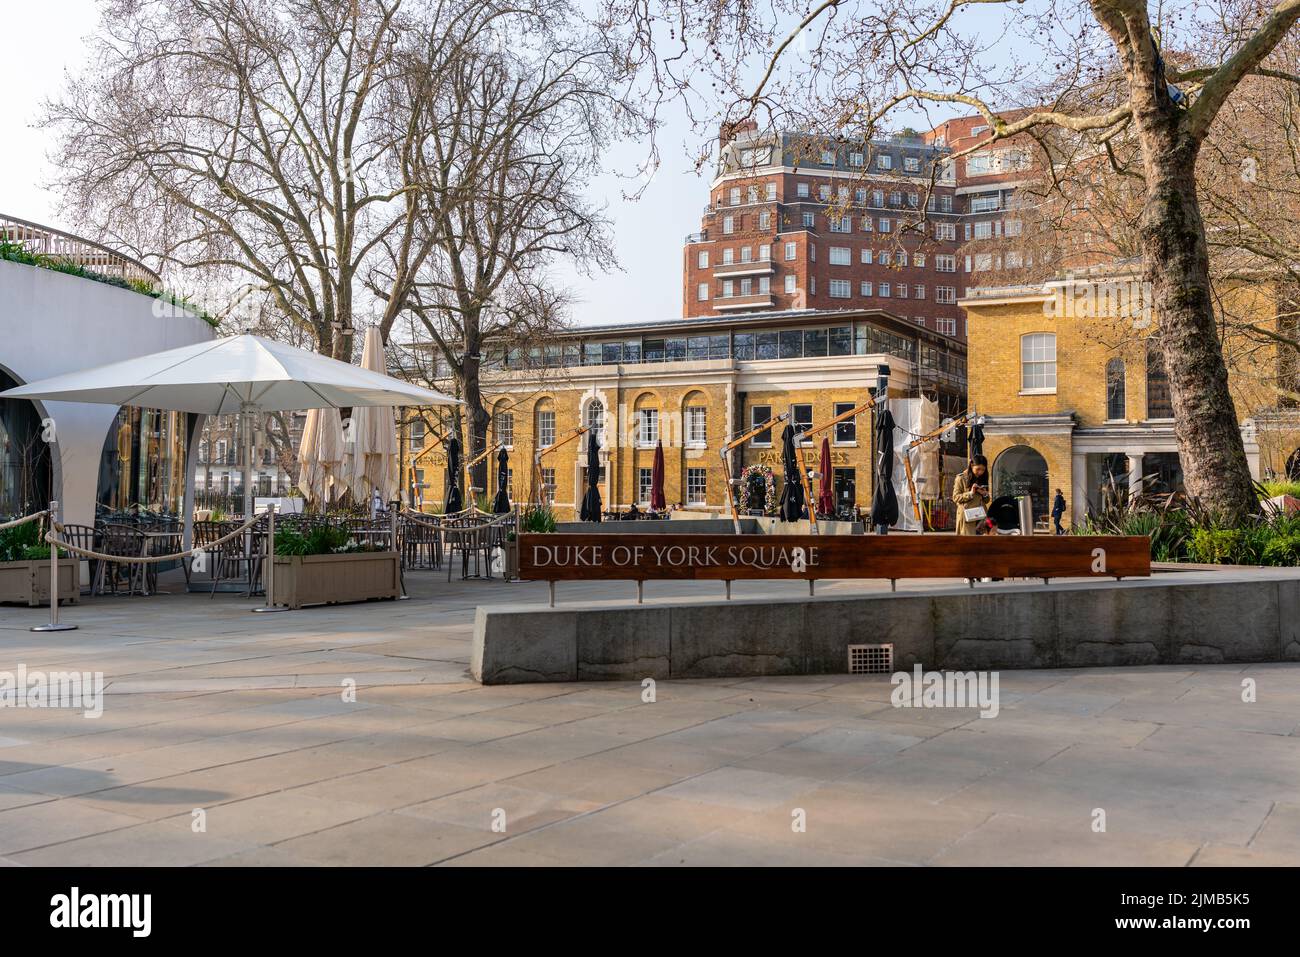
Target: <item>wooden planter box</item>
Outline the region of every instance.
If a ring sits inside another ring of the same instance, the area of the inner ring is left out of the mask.
[[[507,581],[518,580],[519,558],[518,540],[514,540],[505,542],[503,547],[505,555],[505,577]]]
[[[385,551],[307,556],[277,556],[275,560],[273,601],[295,610],[307,605],[361,601],[380,598],[395,599],[401,594],[399,553],[395,551]]]
[[[21,603],[29,606],[48,605],[50,593],[50,564],[48,559],[0,563],[0,603]],[[75,603],[79,600],[80,584],[79,560],[70,558],[58,560],[58,579],[59,601],[65,603]]]

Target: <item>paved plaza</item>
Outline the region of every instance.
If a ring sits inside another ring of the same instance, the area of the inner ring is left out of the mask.
[[[473,619],[478,603],[545,602],[545,584],[445,581],[445,572],[411,572],[412,599],[256,616],[242,597],[176,594],[87,600],[63,613],[80,630],[43,636],[26,630],[48,617],[47,609],[0,608],[0,669],[103,671],[105,710],[97,720],[66,709],[0,709],[0,865],[853,865],[1300,865],[1300,663],[1000,672],[1001,713],[985,719],[974,709],[894,708],[887,676],[826,676],[657,682],[651,703],[640,682],[479,686],[467,677]],[[629,600],[632,583],[561,584],[562,603]],[[651,583],[647,602],[721,598],[717,584]],[[807,594],[803,584],[737,583],[736,599]],[[880,584],[839,582],[820,584],[818,595],[848,594]],[[1245,678],[1254,678],[1256,701],[1242,702]]]

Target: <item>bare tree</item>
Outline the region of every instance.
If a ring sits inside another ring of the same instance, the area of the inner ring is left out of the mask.
[[[1154,23],[1144,0],[1017,0],[937,0],[907,5],[874,4],[866,0],[822,0],[811,5],[777,0],[760,7],[745,0],[609,0],[609,23],[618,25],[635,63],[655,57],[655,86],[688,84],[691,70],[702,70],[733,95],[729,117],[782,110],[820,118],[857,135],[891,117],[953,107],[984,115],[996,141],[1040,130],[1056,130],[1073,139],[1089,157],[1105,156],[1116,137],[1131,136],[1137,147],[1142,206],[1137,235],[1145,279],[1152,287],[1161,350],[1167,367],[1187,488],[1208,505],[1232,513],[1246,513],[1256,501],[1216,329],[1206,232],[1196,187],[1196,162],[1212,126],[1243,80],[1257,72],[1300,17],[1300,0],[1261,5],[1253,0],[1217,0],[1208,16],[1184,17],[1191,4],[1164,4]],[[1183,40],[1196,59],[1185,63],[1165,58],[1161,47]],[[1010,108],[1025,108],[1010,121],[1002,115]]]
[[[586,194],[589,179],[600,171],[615,137],[646,131],[649,121],[622,91],[623,63],[602,32],[585,25],[580,13],[563,0],[536,0],[514,6],[508,18],[489,10],[465,20],[458,32],[428,32],[406,50],[407,99],[421,105],[414,112],[415,148],[403,154],[404,176],[418,187],[420,203],[414,236],[424,253],[411,278],[406,304],[464,402],[467,457],[474,458],[485,449],[491,420],[480,377],[490,350],[502,365],[545,365],[554,344],[546,340],[565,320],[572,301],[550,274],[557,262],[568,261],[587,273],[616,267],[608,220]],[[373,292],[383,297],[406,259],[398,249]],[[475,466],[474,484],[485,488],[487,462]]]
[[[109,0],[92,46],[92,59],[59,99],[47,105],[45,121],[59,136],[55,158],[67,213],[83,229],[103,235],[164,267],[184,266],[187,280],[240,287],[249,284],[270,296],[281,313],[310,333],[319,351],[350,360],[354,318],[370,307],[357,301],[380,247],[411,253],[416,198],[388,160],[392,152],[408,149],[412,130],[382,111],[386,92],[399,76],[394,64],[406,13],[421,17],[430,5],[400,0]],[[406,261],[390,274],[382,322],[399,312],[410,270]]]

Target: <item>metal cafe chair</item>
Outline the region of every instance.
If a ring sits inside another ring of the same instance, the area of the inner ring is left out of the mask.
[[[489,539],[488,523],[480,519],[468,517],[447,519],[443,525],[443,535],[447,547],[448,579],[450,583],[455,554],[459,551],[461,558],[462,579],[466,580],[472,577],[479,578],[484,577],[482,573],[483,561],[487,558],[490,575],[490,560],[487,543]],[[475,576],[469,575],[469,563],[471,554],[475,560]]]
[[[113,595],[117,594],[124,570],[126,579],[126,594],[147,594],[147,584],[145,580],[145,565],[138,560],[144,555],[145,538],[137,528],[117,524],[105,524],[100,532],[98,552],[122,559],[118,561],[100,560],[91,594],[100,595],[104,594],[105,578]]]
[[[76,547],[90,551],[100,550],[97,546],[97,530],[95,526],[76,524],[65,524],[61,534],[64,540]],[[93,593],[95,580],[101,562],[97,559],[86,559],[91,593]]]

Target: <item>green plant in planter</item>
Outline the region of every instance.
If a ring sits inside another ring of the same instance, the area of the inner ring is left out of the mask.
[[[41,522],[33,521],[25,524],[6,529],[0,531],[0,561],[29,561],[28,553],[37,549],[42,553],[40,557],[48,558],[49,547],[41,542]]]
[[[275,554],[283,556],[307,556],[375,551],[374,547],[353,540],[348,529],[340,526],[315,526],[304,534],[296,529],[277,530],[276,537]]]
[[[548,506],[539,505],[526,508],[521,519],[523,531],[530,533],[554,533],[557,528],[557,522],[553,510]]]

